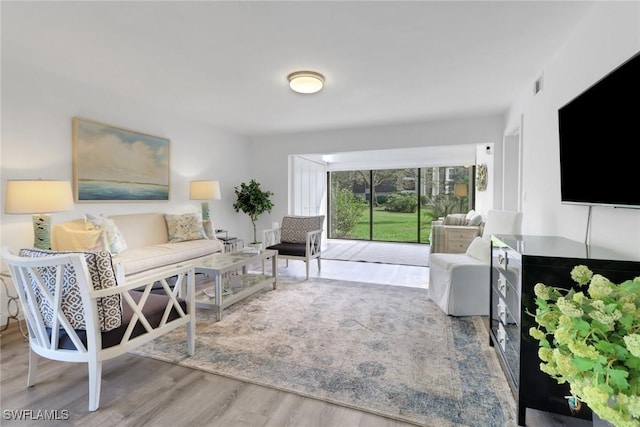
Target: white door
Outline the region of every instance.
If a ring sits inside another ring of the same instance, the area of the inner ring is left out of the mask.
[[[503,175],[502,198],[502,209],[516,211],[521,211],[522,207],[521,197],[522,175],[522,119],[520,125],[516,131],[514,131],[504,136],[503,145]]]
[[[325,214],[326,210],[326,165],[300,156],[291,156],[291,169],[290,178],[291,188],[290,213],[294,215],[318,215]]]

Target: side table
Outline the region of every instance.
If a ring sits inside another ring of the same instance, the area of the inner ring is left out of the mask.
[[[238,250],[242,248],[244,244],[243,240],[235,237],[229,237],[227,230],[217,229],[219,230],[215,230],[216,239],[217,238],[223,242],[224,246],[225,252],[230,252]]]
[[[0,336],[9,327],[11,319],[17,321],[21,333],[23,337],[28,338],[28,332],[23,329],[23,326],[19,317],[20,309],[19,298],[10,294],[6,283],[4,278],[11,279],[11,274],[7,271],[2,271],[0,274],[0,283],[6,297],[7,323],[1,327],[0,332]]]

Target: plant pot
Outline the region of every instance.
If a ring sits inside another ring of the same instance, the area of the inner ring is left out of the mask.
[[[608,421],[602,419],[594,412],[592,413],[593,425],[595,427],[615,427],[614,424],[613,424]]]
[[[252,242],[254,243],[249,243],[248,246],[254,248],[258,251],[261,251],[262,249],[262,243],[260,242]]]

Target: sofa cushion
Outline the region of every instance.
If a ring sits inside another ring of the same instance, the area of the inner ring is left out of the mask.
[[[85,216],[85,225],[87,230],[103,230],[108,247],[111,254],[115,255],[127,249],[127,245],[123,236],[113,220],[101,215],[95,215],[87,213]]]
[[[223,251],[224,246],[222,242],[218,240],[201,239],[181,242],[160,244],[137,248],[129,249],[114,257],[114,262],[121,265],[126,276],[139,273],[156,268],[190,260],[212,254],[216,252]]]
[[[114,222],[126,240],[128,250],[157,244],[163,244],[169,242],[168,238],[167,225],[163,213],[157,212],[151,212],[147,213],[137,213],[113,215],[109,216]]]
[[[489,267],[486,262],[479,260],[464,253],[438,253],[430,255],[429,264],[430,268],[436,266],[440,269],[450,271],[459,268],[464,268],[469,265],[485,266]]]
[[[203,227],[202,217],[200,213],[187,213],[185,214],[164,214],[167,226],[169,242],[180,242],[203,239],[207,239],[207,236]]]
[[[62,252],[29,248],[20,250],[19,255],[25,257],[43,257],[66,253],[80,253],[84,255],[92,282],[95,290],[105,289],[117,286],[111,255],[108,251]],[[61,306],[64,314],[74,329],[86,329],[86,325],[82,300],[78,283],[75,279],[75,269],[71,266],[65,269],[64,278],[64,295]],[[120,327],[122,320],[122,309],[121,298],[119,294],[97,299],[98,319],[102,331],[108,331]],[[45,324],[51,327],[53,320],[53,308],[46,302],[35,284],[32,284],[37,301],[40,305]],[[55,267],[41,268],[39,272],[51,291],[55,283]]]
[[[104,230],[101,229],[97,230],[79,230],[67,226],[61,225],[56,230],[55,243],[55,249],[61,251],[88,251],[109,250],[105,237]]]

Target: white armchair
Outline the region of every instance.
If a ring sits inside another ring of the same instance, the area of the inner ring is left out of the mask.
[[[1,255],[8,266],[21,303],[29,334],[29,368],[27,386],[35,385],[38,356],[60,361],[87,363],[89,378],[89,411],[98,410],[100,400],[102,362],[126,353],[136,347],[180,326],[187,327],[187,348],[189,355],[193,355],[195,340],[195,301],[194,297],[195,271],[192,265],[169,268],[123,283],[117,283],[110,255],[107,251],[77,252],[57,252],[32,249],[22,249],[19,256],[10,253],[7,248],[2,248]],[[158,281],[163,292],[158,293]]]
[[[265,248],[278,251],[278,258],[285,259],[288,267],[288,260],[291,259],[304,261],[306,265],[306,279],[309,279],[309,265],[312,259],[317,259],[318,271],[321,267],[321,249],[324,215],[316,216],[287,216],[283,217],[281,227],[276,229],[268,229],[263,232],[263,240]]]
[[[429,264],[429,298],[437,304],[446,314],[454,316],[489,315],[490,269],[490,235],[495,234],[505,234],[509,235],[521,233],[522,213],[513,211],[489,210],[484,228],[483,237],[476,237],[472,242],[465,253],[435,253],[430,255]]]

